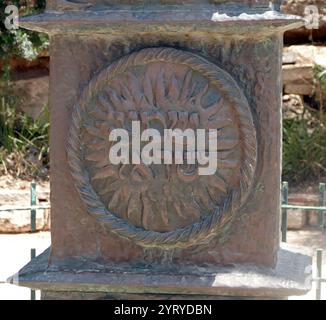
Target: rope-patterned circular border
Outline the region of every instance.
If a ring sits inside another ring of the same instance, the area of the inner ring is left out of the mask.
[[[67,152],[68,160],[74,181],[81,198],[87,206],[87,211],[114,233],[130,240],[143,247],[159,247],[164,249],[175,248],[184,248],[208,242],[214,236],[218,236],[223,232],[223,228],[231,221],[235,213],[245,202],[251,189],[256,166],[257,150],[256,132],[250,108],[246,98],[237,84],[230,75],[214,64],[194,54],[171,48],[164,48],[146,48],[121,58],[101,71],[97,76],[93,77],[82,93],[78,102],[74,107],[72,114],[72,121],[68,139]],[[185,65],[198,72],[208,79],[211,83],[224,93],[231,102],[238,118],[242,152],[240,171],[240,185],[238,189],[230,190],[220,207],[216,208],[214,212],[208,215],[204,219],[183,228],[167,232],[149,231],[132,225],[111,213],[103,204],[91,185],[89,176],[83,160],[82,143],[80,133],[83,127],[82,116],[89,99],[105,84],[118,75],[123,73],[130,67],[145,65],[152,62],[165,62]]]

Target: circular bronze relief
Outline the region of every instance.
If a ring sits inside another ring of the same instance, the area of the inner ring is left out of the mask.
[[[213,236],[218,236],[237,210],[243,205],[251,188],[256,164],[256,133],[248,102],[236,83],[230,75],[215,65],[196,55],[171,48],[147,48],[124,57],[113,63],[93,78],[83,92],[79,101],[74,108],[67,152],[72,175],[80,195],[87,206],[89,213],[95,216],[113,232],[146,247],[186,247],[208,241]],[[116,128],[124,128],[132,135],[132,121],[140,121],[141,130],[152,127],[163,134],[164,129],[217,129],[217,171],[211,175],[198,175],[198,164],[125,164],[113,165],[109,160],[109,150],[114,142],[109,141],[109,133]]]

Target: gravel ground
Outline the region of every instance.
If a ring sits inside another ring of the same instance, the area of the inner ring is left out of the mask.
[[[4,234],[0,235],[0,300],[30,300],[30,291],[29,289],[7,284],[1,284],[1,281],[5,281],[10,276],[16,272],[30,260],[30,248],[36,248],[36,254],[38,255],[50,245],[50,232],[40,232],[33,234],[26,234],[8,235]],[[320,231],[313,229],[304,229],[306,230],[294,231],[288,231],[288,242],[292,244],[305,246],[309,248],[314,257],[314,263],[313,268],[314,276],[316,276],[316,260],[315,252],[318,247],[324,249],[324,255],[323,276],[326,277],[326,231],[322,235]],[[291,300],[300,299],[307,299],[311,300],[315,299],[315,287],[313,284],[313,288],[307,295],[299,297],[290,297]],[[326,301],[326,284],[323,284],[322,299]],[[37,292],[35,297],[39,299],[41,293]]]

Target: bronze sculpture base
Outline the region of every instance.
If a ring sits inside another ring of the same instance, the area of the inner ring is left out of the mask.
[[[268,299],[282,299],[292,295],[300,295],[308,291],[310,287],[311,258],[297,248],[287,245],[283,245],[278,255],[278,262],[276,268],[261,268],[254,266],[239,266],[235,265],[223,267],[206,267],[186,266],[177,270],[173,265],[140,267],[124,265],[112,265],[78,259],[66,261],[62,267],[59,262],[52,265],[48,265],[49,249],[40,255],[19,271],[18,278],[13,277],[7,280],[13,283],[18,279],[19,284],[30,288],[42,290],[42,298],[47,299],[169,299],[177,298],[196,299],[248,298]]]

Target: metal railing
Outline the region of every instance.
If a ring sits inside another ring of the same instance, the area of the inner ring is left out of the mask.
[[[288,209],[313,210],[318,211],[318,227],[323,233],[324,229],[324,213],[326,212],[325,199],[325,183],[319,183],[319,206],[314,206],[292,205],[288,203],[288,182],[282,182],[282,193],[283,197],[282,204],[282,222],[281,226],[282,242],[287,242]],[[4,211],[11,211],[30,210],[30,218],[31,232],[36,232],[36,210],[50,209],[50,204],[37,205],[37,196],[36,183],[32,182],[30,186],[30,206],[16,205],[10,205],[0,206],[0,213]],[[321,300],[322,283],[326,282],[326,278],[322,277],[323,249],[316,249],[317,263],[317,277],[312,279],[316,284],[316,299]],[[36,254],[35,248],[31,248],[31,259],[35,258]],[[31,300],[35,300],[35,291],[31,289]]]
[[[3,212],[24,211],[30,210],[30,220],[31,232],[36,232],[36,210],[41,210],[50,209],[50,204],[37,204],[37,193],[36,184],[37,183],[33,182],[30,185],[30,205],[26,206],[27,205],[4,205],[0,206],[0,213]]]
[[[324,232],[324,213],[326,212],[325,199],[325,183],[319,183],[319,206],[310,206],[296,205],[292,205],[288,203],[288,182],[282,182],[282,197],[283,195],[282,204],[282,220],[281,224],[282,242],[287,242],[288,217],[288,210],[291,209],[309,210],[313,210],[318,212],[318,227],[321,232]],[[316,300],[321,300],[322,287],[322,283],[326,282],[326,278],[322,277],[323,251],[322,249],[316,249],[317,264],[317,277],[312,279],[312,281],[316,282]]]
[[[36,210],[41,210],[50,209],[50,204],[47,204],[37,205],[37,191],[36,184],[37,183],[33,182],[30,185],[30,205],[26,206],[27,205],[6,205],[0,206],[0,213],[3,212],[25,211],[29,210],[30,212],[30,222],[31,230],[29,230],[33,233],[37,231],[36,220]],[[36,256],[36,249],[31,247],[30,252],[30,258],[31,260],[35,258]],[[36,294],[35,290],[31,289],[30,292],[30,296],[31,300],[36,300]]]

